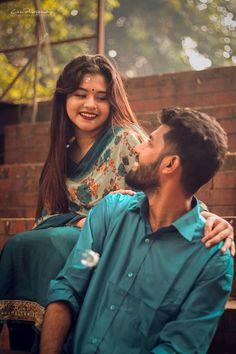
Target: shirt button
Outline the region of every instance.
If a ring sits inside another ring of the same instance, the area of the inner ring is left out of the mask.
[[[133,276],[133,273],[131,272],[130,272],[126,275],[130,278],[134,277]]]
[[[148,244],[150,241],[149,237],[148,239],[147,237],[145,240],[145,244],[146,242]]]
[[[91,340],[92,344],[96,344],[98,341],[99,340],[95,337],[91,337],[93,338]]]
[[[116,307],[114,306],[116,305],[111,305],[110,308],[111,311],[114,311]]]

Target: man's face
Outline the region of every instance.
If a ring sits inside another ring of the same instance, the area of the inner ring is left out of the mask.
[[[166,148],[164,139],[164,135],[171,129],[165,125],[161,125],[158,129],[151,133],[148,141],[136,146],[135,150],[137,154],[137,162],[135,162],[132,168],[126,176],[125,178],[127,184],[136,189],[146,191],[150,189],[156,188],[160,187],[160,176],[159,169],[164,156],[166,156],[165,152]]]

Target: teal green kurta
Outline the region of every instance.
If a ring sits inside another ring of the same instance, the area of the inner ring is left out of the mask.
[[[217,245],[208,250],[201,241],[205,222],[200,213],[199,203],[194,199],[192,210],[185,214],[171,225],[152,232],[147,218],[148,206],[144,193],[138,193],[133,197],[122,195],[112,195],[105,198],[90,212],[80,237],[63,270],[51,284],[48,303],[62,300],[68,302],[72,310],[74,319],[74,336],[67,353],[82,354],[143,354],[150,353],[161,354],[174,353],[189,354],[206,353],[230,292],[232,281],[233,261],[229,253],[223,254],[219,250],[222,245]],[[100,260],[96,268],[88,268],[80,263],[81,255],[85,249],[92,249],[100,254]]]
[[[10,239],[6,244],[1,254],[0,261],[0,321],[9,319],[32,320],[40,327],[45,304],[49,281],[54,278],[64,265],[67,258],[79,237],[81,229],[69,225],[77,219],[87,216],[88,211],[109,192],[113,190],[126,188],[124,177],[126,172],[130,169],[135,160],[134,146],[140,142],[140,136],[127,128],[111,128],[100,136],[84,158],[78,164],[68,159],[67,174],[67,183],[70,212],[65,214],[57,215],[49,215],[45,212],[37,223],[37,227],[31,231],[18,234]]]

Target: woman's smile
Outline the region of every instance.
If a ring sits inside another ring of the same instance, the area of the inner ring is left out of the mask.
[[[98,114],[94,113],[86,112],[79,112],[80,116],[84,119],[87,120],[93,120],[97,118]]]
[[[110,108],[110,104],[107,97],[107,84],[106,80],[104,76],[100,74],[85,74],[81,81],[78,88],[73,92],[67,96],[66,107],[67,112],[69,119],[73,122],[75,129],[79,132],[94,133],[92,134],[98,135],[103,128],[109,118]]]

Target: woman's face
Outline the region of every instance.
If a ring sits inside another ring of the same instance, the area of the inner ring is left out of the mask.
[[[85,74],[78,88],[72,93],[67,96],[66,105],[66,109],[70,120],[74,123],[75,129],[79,129],[80,131],[89,132],[93,133],[98,134],[108,119],[110,110],[110,105],[108,101],[107,94],[107,84],[105,78],[102,74]]]

